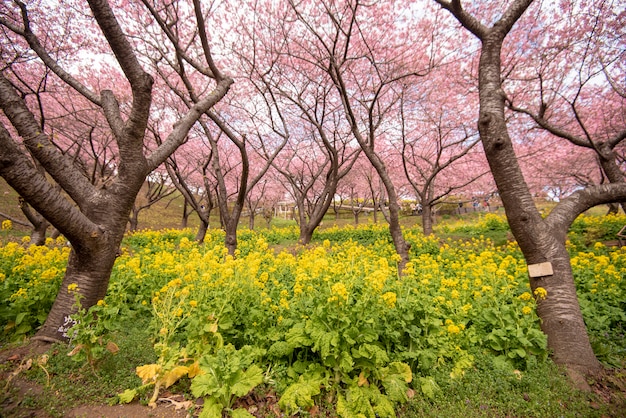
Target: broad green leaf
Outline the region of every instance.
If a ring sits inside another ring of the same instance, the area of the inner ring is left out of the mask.
[[[342,394],[339,393],[337,396],[336,408],[337,414],[341,417],[353,417],[357,414],[355,412],[351,410],[348,404]]]
[[[350,415],[346,415],[347,417],[354,416],[374,417],[375,413],[370,401],[372,397],[372,390],[367,387],[360,387],[353,385],[349,387],[346,393],[346,403],[352,414]]]
[[[20,312],[16,317],[15,321],[15,325],[20,325],[23,320],[27,314],[26,312]]]
[[[308,336],[304,328],[303,324],[299,323],[288,331],[285,337],[286,342],[293,348],[303,347],[310,346],[312,342]]]
[[[294,347],[285,341],[277,341],[269,348],[268,352],[268,356],[272,358],[280,358],[290,356],[293,351]]]
[[[204,396],[211,395],[220,390],[222,386],[220,381],[216,377],[213,373],[206,372],[202,374],[197,376],[192,380],[191,387],[191,391],[195,398],[199,398]]]
[[[279,406],[288,413],[291,413],[295,411],[299,408],[309,408],[315,405],[311,397],[320,394],[320,381],[305,379],[301,376],[298,382],[293,384],[286,389],[279,401]]]
[[[246,409],[242,408],[238,408],[232,411],[231,412],[231,417],[234,418],[254,418],[254,415],[250,414]]]
[[[419,377],[420,388],[422,392],[426,397],[430,399],[434,399],[435,395],[440,389],[438,385],[435,380],[431,377]]]
[[[199,416],[199,418],[222,418],[222,410],[224,409],[224,405],[223,405],[214,398],[208,396],[205,400],[202,411]]]
[[[133,401],[137,394],[137,390],[135,389],[128,389],[123,392],[124,393],[118,394],[118,398],[120,403],[129,403]]]
[[[525,358],[526,356],[526,351],[524,349],[520,348],[517,348],[513,350],[520,358]]]
[[[353,370],[354,362],[352,358],[348,352],[346,351],[342,351],[339,356],[339,360],[338,360],[340,368],[342,372],[347,374],[351,372]]]
[[[400,362],[391,362],[387,368],[389,374],[395,374],[399,375],[403,378],[406,383],[410,383],[412,380],[412,372],[410,367],[408,364]]]
[[[502,351],[504,348],[502,344],[502,342],[499,337],[495,336],[494,334],[490,334],[488,337],[488,341],[489,345],[493,350],[498,351]]]
[[[241,375],[238,381],[234,382],[231,389],[231,393],[239,397],[243,396],[250,392],[256,386],[263,382],[263,374],[261,369],[256,365],[252,365]]]
[[[495,325],[499,325],[499,322],[498,317],[494,312],[493,310],[489,309],[485,309],[483,312],[483,316],[490,324]]]
[[[382,384],[385,390],[386,395],[393,401],[402,403],[408,401],[407,390],[408,390],[408,386],[402,376],[397,374],[392,374],[387,376],[382,380]]]
[[[384,418],[395,418],[396,416],[393,404],[386,396],[381,395],[376,398],[376,403],[373,408],[375,413],[377,417]]]

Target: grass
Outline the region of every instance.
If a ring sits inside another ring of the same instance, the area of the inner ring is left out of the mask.
[[[113,339],[121,350],[115,355],[110,354],[101,359],[94,370],[86,364],[77,362],[66,354],[72,349],[68,344],[54,344],[48,352],[49,360],[41,367],[33,367],[22,373],[22,377],[38,384],[42,391],[37,396],[25,395],[20,402],[21,407],[43,411],[53,417],[64,417],[70,409],[78,405],[110,403],[115,400],[117,395],[126,389],[139,386],[141,381],[134,372],[137,365],[152,363],[156,360],[151,341],[151,335],[148,329],[148,320],[126,321],[118,332],[113,335]],[[18,394],[10,393],[4,396],[16,398]]]

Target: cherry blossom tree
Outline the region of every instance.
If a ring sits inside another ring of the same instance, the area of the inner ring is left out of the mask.
[[[416,99],[414,89],[406,86],[401,97],[398,116],[401,142],[398,146],[397,157],[401,162],[406,179],[421,206],[422,227],[425,235],[432,234],[434,206],[449,196],[463,189],[489,171],[485,164],[481,164],[482,160],[476,146],[479,142],[476,130],[468,125],[462,115],[468,108],[473,96],[464,91],[455,94],[456,86],[450,75],[451,70],[447,66],[434,69],[428,82],[421,83],[420,88],[426,90]]]
[[[62,340],[66,316],[72,313],[75,297],[68,289],[74,289],[82,296],[81,305],[88,308],[104,297],[117,251],[122,240],[132,205],[147,175],[159,166],[179,147],[198,118],[224,97],[234,80],[219,71],[209,48],[205,22],[206,16],[198,1],[187,7],[195,13],[193,20],[186,20],[190,30],[184,43],[169,38],[168,47],[179,52],[192,43],[198,46],[197,61],[188,56],[181,56],[181,62],[202,63],[194,68],[198,75],[195,81],[204,85],[203,95],[181,117],[171,120],[173,126],[161,145],[149,147],[146,134],[153,99],[158,93],[153,89],[154,79],[143,67],[148,65],[138,59],[138,49],[151,47],[141,39],[126,35],[160,30],[143,8],[137,6],[135,10],[118,10],[124,19],[120,21],[106,0],[89,0],[87,11],[84,4],[60,5],[44,2],[29,5],[15,0],[0,17],[3,44],[16,45],[0,75],[0,105],[5,119],[0,122],[0,175],[35,209],[67,238],[72,247],[62,285],[46,321],[35,337],[45,341]],[[94,185],[70,156],[54,145],[50,130],[42,129],[31,104],[18,90],[15,74],[23,74],[20,56],[37,57],[39,72],[49,72],[80,95],[105,117],[107,129],[115,141],[119,155],[113,174],[105,184]],[[115,61],[124,80],[123,84],[108,88],[75,65],[86,54]],[[32,164],[32,157],[46,171],[45,176]],[[112,88],[125,90],[126,96],[115,94]]]
[[[508,222],[528,264],[532,267],[529,279],[532,290],[540,295],[544,293],[537,289],[544,289],[547,293],[546,298],[538,297],[537,312],[541,319],[541,327],[548,337],[548,345],[556,362],[565,365],[572,374],[596,372],[601,367],[592,349],[577,299],[569,255],[565,246],[567,230],[578,215],[595,205],[624,200],[626,196],[626,188],[623,183],[593,186],[578,190],[562,200],[544,219],[536,206],[520,167],[507,126],[505,111],[506,94],[503,88],[503,49],[513,56],[517,45],[506,44],[505,40],[519,20],[519,30],[526,32],[541,20],[536,18],[537,9],[530,9],[528,20],[520,19],[531,5],[533,0],[513,0],[500,10],[500,6],[480,4],[466,9],[459,0],[435,0],[440,6],[449,11],[463,27],[477,38],[481,45],[478,67],[479,106],[478,125],[481,141],[507,215]],[[542,26],[541,30],[550,31],[549,27]]]
[[[384,186],[388,199],[389,228],[396,251],[400,257],[399,271],[408,260],[409,246],[403,236],[399,221],[400,209],[398,193],[377,145],[383,141],[389,121],[389,115],[395,111],[399,96],[395,88],[397,84],[426,74],[436,58],[429,44],[433,30],[414,11],[403,3],[395,3],[391,6],[384,2],[365,3],[356,0],[342,3],[323,2],[313,5],[290,1],[292,16],[285,20],[295,24],[288,29],[292,37],[290,44],[290,54],[310,63],[326,73],[332,82],[344,108],[344,113],[353,136],[376,171]],[[408,44],[414,47],[420,43],[423,47],[410,50]],[[424,50],[425,54],[415,54],[416,50]],[[412,26],[412,30],[406,31],[407,26]]]
[[[513,61],[507,77],[507,106],[513,110],[527,116],[540,128],[557,137],[594,152],[602,173],[602,180],[612,183],[624,182],[624,172],[620,165],[623,160],[623,142],[626,137],[626,121],[624,117],[626,109],[626,89],[615,80],[623,80],[626,75],[626,51],[623,47],[624,25],[626,18],[615,9],[619,7],[607,1],[592,1],[583,3],[571,2],[561,7],[549,23],[551,31],[541,31],[538,25],[525,35],[526,41],[525,56]],[[565,22],[578,22],[575,31]],[[621,204],[626,208],[626,201]]]

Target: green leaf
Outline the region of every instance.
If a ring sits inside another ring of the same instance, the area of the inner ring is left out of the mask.
[[[336,410],[337,414],[341,417],[351,417],[355,415],[355,414],[349,407],[344,397],[340,393],[337,395]]]
[[[221,383],[213,373],[208,373],[205,373],[197,376],[192,380],[191,385],[191,391],[195,398],[199,398],[204,396],[211,395],[216,392],[222,387]]]
[[[312,342],[308,336],[304,328],[304,324],[300,323],[297,324],[288,331],[285,337],[286,342],[293,348],[304,347],[310,346]]]
[[[499,322],[498,317],[494,311],[490,309],[487,309],[483,311],[483,318],[485,318],[490,324],[495,325],[499,325]]]
[[[135,389],[128,389],[123,392],[124,393],[118,394],[119,403],[125,403],[123,404],[129,403],[133,401],[137,394],[137,390]]]
[[[376,403],[373,408],[375,413],[377,417],[384,418],[395,418],[396,416],[395,410],[393,404],[386,396],[381,395],[376,398]]]
[[[287,357],[293,353],[294,347],[286,341],[277,341],[269,348],[268,353],[268,357],[279,359],[277,358]]]
[[[290,414],[300,408],[311,408],[314,404],[312,397],[319,394],[321,381],[312,379],[307,379],[304,375],[300,377],[298,382],[293,384],[286,389],[279,401],[279,406],[288,413]]]
[[[382,384],[388,397],[393,401],[402,403],[408,401],[407,390],[408,390],[408,386],[402,376],[397,374],[393,374],[388,376],[387,376],[382,380]]]
[[[526,352],[524,349],[520,348],[517,348],[513,350],[517,355],[517,356],[521,358],[525,358],[527,353]]]
[[[438,385],[435,380],[431,377],[419,377],[420,387],[421,390],[424,395],[431,400],[434,399],[435,395],[440,389]]]
[[[500,337],[497,336],[493,334],[490,334],[487,339],[488,339],[488,343],[491,348],[496,351],[500,351],[504,350],[503,342],[501,341]]]
[[[419,366],[420,370],[424,371],[428,371],[433,367],[437,360],[437,354],[432,350],[422,350],[419,355]]]
[[[254,418],[254,415],[250,414],[246,409],[242,408],[238,408],[232,411],[231,410],[231,414],[232,418]]]
[[[256,365],[252,365],[245,371],[237,381],[232,384],[231,393],[239,397],[243,396],[250,392],[256,386],[263,382],[263,374],[261,369]]]
[[[205,400],[202,411],[199,416],[199,418],[222,418],[222,410],[224,409],[224,405],[223,405],[214,398],[210,397],[209,398],[205,398]]]
[[[388,373],[391,374],[399,375],[406,383],[410,383],[412,380],[412,372],[410,367],[408,364],[400,362],[391,362],[388,367]]]

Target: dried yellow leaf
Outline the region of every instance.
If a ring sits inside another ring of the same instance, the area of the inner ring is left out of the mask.
[[[147,365],[141,366],[136,367],[136,374],[142,379],[142,383],[145,384],[149,382],[154,382],[157,380],[158,374],[161,370],[161,366],[157,364],[151,364]]]
[[[189,366],[188,375],[189,378],[193,378],[196,376],[200,375],[202,372],[202,371],[199,366],[199,364],[197,361],[193,363],[193,364]]]
[[[185,366],[178,366],[173,369],[169,371],[164,374],[161,380],[166,388],[170,386],[180,379],[180,378],[188,373],[189,368]]]
[[[365,376],[363,371],[362,371],[359,376],[358,385],[359,387],[364,386],[369,386],[369,383],[366,377]]]

